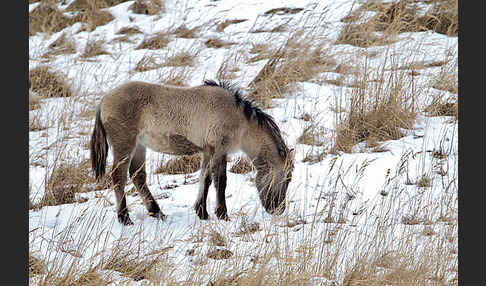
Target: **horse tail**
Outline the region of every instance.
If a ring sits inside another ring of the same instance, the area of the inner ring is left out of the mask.
[[[108,144],[106,136],[106,132],[101,119],[101,111],[99,106],[97,109],[94,128],[92,134],[90,142],[90,157],[93,171],[97,180],[104,176],[106,169],[106,162],[108,151]]]

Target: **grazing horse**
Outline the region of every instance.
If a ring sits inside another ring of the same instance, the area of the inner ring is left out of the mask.
[[[150,215],[164,220],[165,216],[146,185],[145,157],[147,147],[158,152],[175,155],[189,155],[202,152],[199,191],[194,207],[196,213],[201,220],[209,219],[206,204],[209,187],[213,181],[217,194],[217,202],[215,213],[218,219],[228,220],[225,197],[227,160],[227,154],[241,150],[251,159],[257,171],[256,185],[261,203],[268,213],[279,215],[285,210],[285,199],[293,168],[293,151],[287,147],[273,118],[242,96],[240,91],[228,82],[205,80],[203,85],[194,87],[180,87],[139,82],[128,82],[114,89],[105,95],[97,109],[94,127],[90,143],[91,162],[97,181],[104,175],[109,144],[111,145],[114,159],[111,175],[116,197],[118,222],[126,225],[133,224],[128,213],[124,189],[127,181],[127,170]]]

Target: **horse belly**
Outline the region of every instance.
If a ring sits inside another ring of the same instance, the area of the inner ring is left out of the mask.
[[[142,132],[138,137],[138,143],[143,145],[157,152],[175,155],[191,155],[201,151],[202,149],[182,135],[166,133],[161,134],[148,132]]]

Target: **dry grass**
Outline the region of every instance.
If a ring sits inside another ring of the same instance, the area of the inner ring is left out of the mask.
[[[133,13],[149,15],[156,15],[164,12],[165,7],[164,5],[164,1],[162,0],[135,0],[135,2],[128,8],[131,9]]]
[[[223,32],[225,28],[232,24],[236,24],[241,23],[247,21],[247,19],[227,19],[217,24],[216,29],[217,32]]]
[[[41,259],[37,258],[34,256],[29,252],[29,264],[29,277],[31,277],[35,275],[39,275],[45,273],[45,264]]]
[[[411,82],[405,80],[402,72],[402,76],[392,77],[389,78],[385,87],[384,80],[378,80],[375,84],[365,88],[356,88],[352,89],[350,106],[343,119],[338,122],[336,129],[335,141],[334,146],[330,149],[333,153],[337,151],[351,152],[351,147],[360,142],[370,140],[380,141],[397,139],[403,136],[401,129],[412,129],[416,114],[413,98],[417,96],[410,87]],[[367,78],[367,72],[363,71],[364,78]],[[359,86],[366,86],[364,82]]]
[[[107,270],[111,270],[120,272],[124,276],[132,278],[134,281],[138,281],[150,278],[151,273],[158,262],[157,258],[144,259],[139,257],[131,257],[128,255],[121,255],[117,252],[112,252],[112,254],[104,264],[103,269]]]
[[[77,279],[69,283],[69,285],[76,286],[86,286],[93,285],[106,286],[112,283],[112,281],[107,280],[103,278],[102,274],[99,273],[98,269],[90,269],[80,275]],[[65,280],[64,283],[66,282]]]
[[[197,32],[199,31],[200,27],[198,26],[192,27],[194,28],[188,28],[184,23],[176,28],[168,32],[169,33],[175,35],[176,37],[183,38],[196,38],[198,37]]]
[[[144,39],[136,48],[137,49],[144,49],[157,50],[166,47],[169,42],[168,34],[160,32],[153,35],[148,38]]]
[[[321,45],[313,45],[311,36],[306,35],[301,31],[297,31],[289,38],[285,44],[276,51],[259,72],[249,85],[249,95],[259,103],[268,108],[270,98],[282,98],[284,94],[292,91],[292,84],[311,80],[319,73],[325,71],[332,70],[336,63],[332,58],[326,55],[326,52]]]
[[[64,15],[57,7],[55,3],[47,2],[42,1],[35,9],[29,13],[29,36],[35,35],[35,34],[40,32],[50,34],[60,31],[74,23],[72,19]]]
[[[75,42],[71,39],[67,38],[66,34],[62,33],[57,39],[48,46],[49,50],[41,56],[47,58],[60,55],[72,54],[76,53],[76,51]]]
[[[369,0],[349,13],[349,14],[341,20],[346,23],[337,39],[336,44],[348,44],[364,48],[377,45],[386,45],[392,43],[395,36],[400,33],[407,32],[414,32],[430,30],[451,36],[458,36],[458,30],[457,20],[458,10],[457,0],[434,1],[428,10],[423,15],[416,2],[406,0],[402,0],[392,3],[373,0]],[[365,18],[365,14],[369,11],[375,12],[373,16]],[[381,35],[375,32],[381,32]]]
[[[163,66],[162,64],[158,62],[156,58],[152,55],[144,55],[141,60],[137,62],[137,63],[133,71],[136,72],[143,72],[159,68],[159,67]]]
[[[109,51],[108,53],[103,47],[104,41],[100,39],[91,39],[86,43],[85,47],[80,56],[85,59],[95,57],[101,55],[109,55]]]
[[[67,204],[76,202],[75,194],[77,193],[88,192],[94,190],[87,185],[94,184],[95,180],[91,174],[91,169],[90,162],[87,160],[79,163],[63,163],[55,166],[47,181],[47,187],[43,197],[37,207],[58,205],[63,204]]]
[[[415,117],[415,113],[409,109],[406,109],[402,103],[398,103],[395,97],[381,99],[375,106],[369,109],[357,100],[352,103],[351,110],[347,115],[346,119],[337,126],[335,143],[331,150],[333,153],[337,151],[351,152],[351,147],[360,142],[368,140],[371,136],[375,140],[380,140],[380,141],[397,139],[403,136],[400,128],[411,129]]]
[[[416,185],[419,187],[424,188],[431,187],[431,179],[428,175],[424,174],[417,180]]]
[[[67,82],[66,76],[63,73],[51,71],[48,66],[39,66],[34,68],[29,71],[29,89],[30,89],[38,94],[43,97],[69,97],[73,94],[70,89],[70,86]]]
[[[165,174],[189,174],[197,171],[200,169],[201,155],[197,153],[193,155],[184,155],[175,157],[171,159],[166,162],[162,162],[161,166],[156,169],[154,173],[156,174],[160,173]]]
[[[458,103],[456,102],[433,102],[424,109],[428,116],[452,116],[456,118],[457,120],[458,116]]]
[[[240,174],[245,174],[254,171],[255,169],[252,162],[246,157],[240,156],[242,157],[238,157],[236,161],[231,167],[229,171],[233,173]]]
[[[40,102],[42,98],[41,97],[34,94],[33,95],[31,90],[29,90],[29,105],[28,109],[29,111],[36,110],[40,108]]]
[[[160,75],[159,80],[160,84],[165,84],[177,86],[188,86],[187,82],[190,80],[192,72],[191,68],[187,66],[182,66],[184,67],[169,67],[168,69],[164,69],[164,73]]]
[[[189,66],[193,66],[194,64],[194,58],[195,58],[194,54],[188,51],[179,51],[165,58],[162,65],[167,66],[178,67]]]
[[[339,35],[337,40],[336,40],[335,44],[347,44],[365,48],[372,46],[379,45],[387,45],[393,43],[390,37],[382,36],[377,36],[373,27],[369,25],[357,24],[349,24],[344,26]]]
[[[432,30],[438,33],[444,34],[450,36],[458,36],[458,0],[447,0],[443,1],[434,1],[432,6],[420,20],[422,26],[429,30]]]
[[[98,26],[102,26],[107,24],[112,21],[114,17],[110,12],[103,10],[85,10],[87,11],[82,11],[80,12],[73,18],[75,22],[82,22],[87,24],[86,28],[87,28],[88,31],[92,31],[96,29]]]
[[[29,132],[40,131],[44,130],[48,128],[44,122],[42,122],[40,116],[36,115],[31,117],[29,117]]]
[[[214,37],[209,39],[204,42],[205,46],[209,48],[220,48],[230,46],[235,44],[236,43],[228,42],[224,41]]]
[[[66,9],[66,11],[74,11],[93,10],[97,10],[114,6],[127,1],[129,0],[75,0],[70,3]]]
[[[438,77],[433,81],[432,87],[439,90],[443,90],[452,93],[457,94],[458,92],[458,76],[457,69],[453,69],[443,68],[440,73]]]
[[[143,34],[143,33],[138,27],[134,26],[128,26],[120,29],[115,33],[118,35],[130,35],[139,34]]]
[[[304,144],[316,146],[321,146],[325,144],[322,141],[322,132],[318,127],[313,124],[310,124],[309,126],[304,129],[302,133],[297,139],[297,143],[302,144]]]
[[[279,8],[275,8],[268,10],[263,14],[267,15],[271,15],[276,14],[280,15],[287,14],[296,14],[305,9],[301,8],[293,8],[285,7],[281,7]]]
[[[120,43],[124,42],[125,43],[129,43],[133,44],[134,42],[134,40],[128,35],[122,35],[124,36],[120,36],[111,40],[110,43]]]
[[[416,174],[427,174],[428,181],[418,177],[414,185],[402,186],[403,176],[393,177],[390,184],[386,183],[375,208],[366,208],[363,213],[359,204],[346,205],[351,195],[345,200],[346,195],[361,191],[361,177],[353,171],[360,167],[352,163],[347,169],[338,171],[340,158],[335,156],[327,173],[323,174],[315,188],[322,188],[322,197],[313,208],[300,209],[301,202],[292,201],[287,212],[279,217],[252,222],[250,217],[260,209],[246,211],[240,225],[210,221],[188,225],[188,233],[174,232],[164,224],[157,226],[157,239],[151,239],[152,232],[143,229],[147,224],[143,223],[128,230],[129,235],[135,234],[131,245],[113,247],[117,242],[112,229],[104,223],[104,214],[95,215],[95,208],[89,208],[83,215],[70,218],[58,229],[43,221],[29,232],[29,257],[29,276],[36,280],[28,281],[35,285],[102,285],[138,283],[142,285],[202,285],[235,286],[266,285],[270,286],[359,285],[457,285],[457,178],[450,177],[456,173],[453,165],[444,164],[441,177],[430,170],[421,170]],[[444,66],[442,75],[432,79],[430,86],[440,87],[437,82],[448,83],[447,74],[454,74],[445,64],[417,62],[387,71],[372,71],[337,62],[324,50],[307,42],[304,37],[292,40],[280,50],[272,50],[264,44],[253,46],[252,53],[270,61],[254,81],[263,98],[281,97],[293,90],[293,83],[319,80],[321,71],[329,71],[341,73],[335,82],[344,87],[356,77],[355,88],[347,89],[341,95],[349,100],[349,105],[339,107],[335,149],[350,150],[358,141],[364,141],[368,148],[377,148],[380,141],[401,136],[400,128],[409,128],[414,117],[413,99],[424,95],[410,86],[407,78],[408,66],[417,69]],[[46,174],[46,185],[50,188],[43,202],[48,205],[75,202],[77,193],[96,189],[87,161],[72,164],[61,164],[50,174]],[[191,156],[174,157],[156,171],[168,174],[188,174],[198,171],[200,164],[200,154]],[[190,77],[190,66],[183,66],[161,70],[161,82],[184,86]],[[457,103],[439,97],[423,111],[430,116],[457,115]],[[300,143],[322,145],[320,131],[310,115],[303,114],[301,119],[309,126],[299,139]],[[243,173],[253,169],[247,158],[238,158],[231,168],[230,172]],[[218,74],[228,76],[228,71],[237,70],[239,59],[232,55]],[[174,243],[174,252],[170,255],[149,255],[145,253],[157,248],[158,243],[169,248]],[[136,66],[142,70],[160,65],[155,59],[148,56]],[[295,184],[293,192],[297,193],[309,190],[311,182],[304,179]],[[326,164],[325,153],[309,154],[304,160]],[[200,242],[182,241],[193,232],[204,232]],[[29,110],[38,109],[40,99],[29,94]],[[305,211],[307,223],[295,224],[289,222]],[[449,159],[444,151],[437,151],[431,155],[436,161]],[[30,78],[32,92],[47,80],[35,82]],[[327,223],[324,219],[326,215],[343,224]],[[187,251],[191,254],[182,261],[178,255]],[[409,192],[397,192],[402,187],[411,188]],[[116,206],[112,205],[107,212],[110,216]],[[34,91],[44,98],[49,93]],[[438,88],[444,93],[452,88]],[[180,272],[187,274],[181,282]],[[378,81],[370,81],[377,73]],[[287,13],[277,9],[272,13]],[[386,78],[391,72],[396,78]],[[240,186],[234,186],[234,191],[240,191]],[[215,232],[213,226],[223,227]],[[36,256],[38,246],[42,255]],[[438,199],[430,193],[439,193]],[[106,189],[107,181],[100,189]],[[406,198],[397,195],[407,193]],[[328,149],[324,146],[316,149]]]
[[[219,248],[212,250],[208,251],[207,256],[208,258],[216,260],[226,259],[230,258],[233,254],[230,250],[226,249],[220,249]]]
[[[351,227],[322,222],[324,214],[316,214],[305,222],[291,223],[295,218],[284,218],[280,221],[251,222],[249,213],[236,214],[241,223],[229,228],[237,232],[228,232],[228,225],[221,225],[223,229],[213,228],[219,224],[211,223],[191,225],[186,239],[168,232],[159,235],[164,238],[174,236],[171,242],[163,242],[161,248],[141,229],[135,229],[128,245],[118,245],[122,238],[111,243],[109,248],[103,245],[100,251],[101,261],[87,269],[78,267],[75,261],[67,266],[64,257],[73,257],[66,253],[55,258],[47,274],[37,274],[42,285],[108,285],[113,282],[120,283],[147,283],[157,285],[267,285],[271,286],[336,285],[456,285],[454,275],[457,271],[457,220],[448,218],[454,215],[454,209],[448,209],[440,205],[453,203],[455,196],[449,196],[458,190],[441,190],[441,198],[415,196],[408,204],[391,194],[396,186],[392,183],[383,187],[390,195],[380,198],[382,202],[365,214],[356,214],[369,223]],[[97,227],[98,216],[73,218],[64,240],[56,238],[55,245],[69,244],[70,238],[83,232],[86,241],[105,241],[104,235],[112,236],[110,229],[107,234],[85,231]],[[354,184],[339,188],[340,176],[346,176],[348,171],[339,171],[336,163],[336,173],[326,175],[334,178],[324,184],[334,192],[343,194],[360,186],[360,175]],[[184,263],[165,254],[172,248],[176,254],[186,253]],[[70,249],[71,253],[82,253],[83,247],[92,247],[79,242],[79,246]],[[437,220],[425,218],[434,216],[440,209],[441,215]],[[181,272],[190,271],[183,280],[177,275]],[[402,228],[396,228],[396,219],[401,219]],[[427,213],[417,214],[415,208],[422,210],[427,209]],[[326,212],[337,214],[338,208],[334,212],[326,207]],[[362,168],[352,163],[349,169]],[[89,228],[82,227],[87,223],[95,225]],[[180,268],[190,262],[188,270]],[[347,176],[356,177],[356,173],[350,172]],[[342,205],[342,201],[336,200],[336,206]],[[284,227],[278,225],[288,219]],[[237,238],[245,243],[234,243]]]

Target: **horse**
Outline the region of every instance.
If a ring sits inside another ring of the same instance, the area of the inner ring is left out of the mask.
[[[202,154],[198,195],[193,207],[200,220],[209,220],[206,203],[209,188],[213,180],[217,196],[215,212],[217,219],[229,220],[225,198],[227,159],[227,155],[240,150],[250,158],[257,172],[255,182],[261,203],[267,213],[280,216],[285,210],[286,191],[292,178],[294,150],[288,148],[273,117],[258,107],[233,84],[226,81],[205,80],[201,86],[183,87],[135,81],[126,82],[106,93],[96,109],[95,122],[90,141],[90,159],[95,178],[99,181],[106,173],[106,163],[109,146],[112,146],[113,166],[110,174],[116,199],[117,220],[124,225],[133,225],[128,212],[124,190],[127,182],[127,171],[150,216],[165,220],[166,216],[154,199],[146,183],[145,159],[147,147],[154,151],[172,155],[191,155],[197,153]]]

